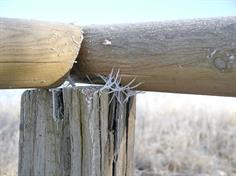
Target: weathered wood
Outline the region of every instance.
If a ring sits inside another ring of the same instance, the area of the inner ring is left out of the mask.
[[[139,82],[144,82],[138,89],[145,90],[168,92],[186,93],[229,96],[236,96],[236,17],[230,17],[206,19],[187,20],[168,22],[131,24],[99,26],[88,26],[83,28],[84,34],[84,40],[79,54],[77,66],[73,67],[72,76],[74,80],[85,81],[87,74],[94,82],[98,82],[94,77],[95,74],[102,74],[107,75],[113,67],[120,69],[123,79],[123,83],[126,83],[134,78]]]
[[[229,96],[236,96],[236,49],[236,17],[230,17],[167,22],[131,24],[100,26],[88,26],[83,28],[85,37],[78,59],[78,64],[73,66],[73,70],[71,74],[71,78],[80,82],[84,82],[88,75],[94,82],[98,82],[94,76],[96,74],[102,74],[107,75],[113,67],[120,69],[124,84],[136,77],[136,82],[144,83],[138,89],[145,90],[168,92],[186,93]],[[46,23],[32,21],[0,18],[0,88],[50,87],[59,85],[64,79],[67,73],[71,68],[79,50],[82,37],[81,31],[76,25],[70,25]]]
[[[45,90],[33,90],[27,91],[22,95],[21,110],[20,135],[20,150],[19,171],[19,176],[35,175],[40,176],[50,175],[51,176],[62,176],[66,175],[75,176],[133,176],[133,160],[135,113],[135,101],[133,97],[126,103],[122,105],[114,99],[109,106],[109,96],[106,91],[102,93],[98,91],[100,87],[85,87],[83,88],[63,88],[64,117],[61,121],[55,122],[52,116],[53,112],[52,105],[52,92]]]
[[[79,27],[71,24],[57,24],[28,20],[0,18],[0,88],[15,88],[38,87],[44,87],[55,86],[63,82],[63,79],[72,66],[77,56],[82,39],[82,34]]]

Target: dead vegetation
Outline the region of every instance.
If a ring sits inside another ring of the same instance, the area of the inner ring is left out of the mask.
[[[19,129],[19,121],[20,105],[19,107],[20,99],[20,95],[22,91],[17,91],[17,93],[13,90],[9,91],[1,91],[0,96],[0,176],[15,176],[17,175],[18,153],[18,149]]]
[[[139,95],[138,100],[136,134],[136,143],[135,147],[136,157],[136,176],[236,176],[236,99],[232,98],[224,98],[205,96],[179,95],[177,94],[158,94],[150,93],[147,95]]]

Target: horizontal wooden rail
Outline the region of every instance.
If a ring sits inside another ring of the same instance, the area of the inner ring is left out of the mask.
[[[56,86],[60,84],[67,73],[71,69],[76,58],[79,50],[82,39],[82,34],[80,28],[77,26],[69,24],[56,24],[27,20],[12,19],[0,18],[0,88],[15,88],[38,87]]]
[[[97,78],[95,74],[107,75],[111,72],[112,68],[120,69],[124,84],[135,78],[137,83],[140,82],[144,83],[138,89],[143,90],[198,94],[232,96],[236,96],[236,17],[225,17],[221,18],[187,20],[166,22],[96,26],[97,25],[86,26],[83,28],[84,38],[77,60],[77,64],[74,64],[71,74],[72,79],[79,82],[84,82],[88,75],[95,83]],[[70,25],[54,24],[30,21],[0,18],[0,88],[52,87],[57,85],[62,82],[66,74],[70,69],[79,49],[82,36],[80,29],[74,25]]]
[[[155,23],[126,24],[122,25],[92,26],[84,27],[84,39],[80,51],[77,64],[73,67],[72,76],[75,80],[84,81],[87,75],[94,81],[94,74],[101,74],[107,75],[114,68],[120,69],[124,84],[135,78],[137,82],[143,83],[138,89],[145,90],[167,92],[229,96],[236,96],[236,17],[225,17],[221,18],[203,19]]]

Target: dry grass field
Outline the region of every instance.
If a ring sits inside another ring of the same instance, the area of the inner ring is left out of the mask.
[[[1,90],[0,93],[0,176],[16,176],[17,172],[18,145],[19,133],[19,124],[20,104],[20,93],[23,91],[15,91],[13,90],[9,91]]]
[[[139,94],[137,100],[137,125],[136,130],[135,159],[136,168],[135,171],[135,176],[236,176],[236,98],[223,98],[207,96],[199,96],[155,93],[146,93],[144,94]],[[19,109],[20,93],[5,91],[0,91],[0,176],[15,176],[17,172],[18,143]]]
[[[136,176],[236,176],[236,98],[222,98],[210,96],[197,96],[189,95],[167,94],[159,94],[150,93],[138,96],[137,113],[136,140],[135,150],[136,154]]]

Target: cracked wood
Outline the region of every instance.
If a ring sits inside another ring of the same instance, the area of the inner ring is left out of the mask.
[[[109,97],[107,93],[98,93],[99,87],[83,87],[78,88],[63,88],[63,102],[64,106],[63,110],[64,118],[56,123],[53,119],[52,98],[52,92],[45,90],[30,90],[25,92],[22,97],[21,107],[19,163],[19,176],[33,175],[42,176],[46,175],[57,176],[133,176],[133,165],[135,114],[135,99],[131,98],[127,103],[120,105],[118,101],[113,100],[109,106]]]

